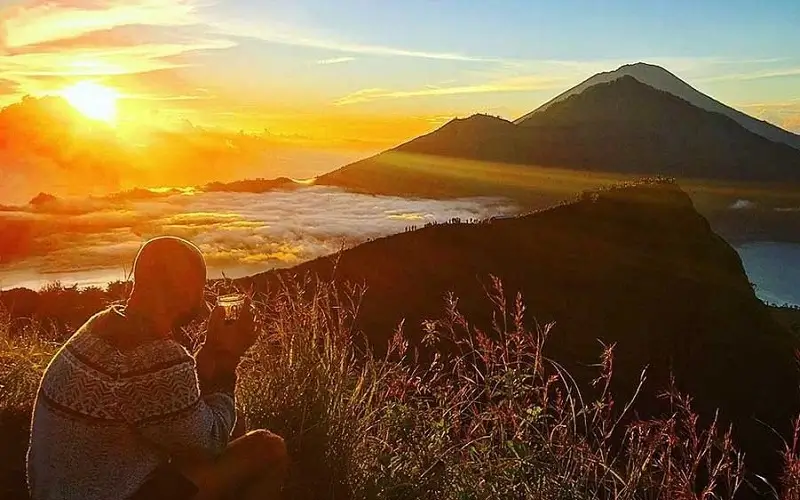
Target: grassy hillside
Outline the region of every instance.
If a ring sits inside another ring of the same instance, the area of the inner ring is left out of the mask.
[[[800,308],[796,307],[776,307],[778,306],[769,308],[776,321],[789,331],[800,341]]]
[[[613,348],[604,350],[596,368],[597,396],[582,395],[560,363],[542,355],[553,325],[537,325],[521,301],[504,304],[500,288],[489,290],[484,306],[497,320],[494,331],[477,330],[453,305],[441,304],[444,319],[427,329],[432,344],[457,334],[456,357],[442,357],[425,366],[401,362],[415,357],[402,333],[392,337],[387,358],[370,356],[361,351],[353,327],[363,289],[336,290],[329,283],[287,282],[257,306],[266,327],[259,342],[240,369],[239,399],[252,426],[266,426],[286,436],[293,461],[285,498],[388,499],[433,498],[456,499],[555,498],[587,499],[682,498],[730,498],[734,490],[747,491],[742,459],[725,428],[715,423],[699,424],[687,400],[672,391],[668,399],[671,410],[660,419],[632,419],[626,426],[619,423],[628,408],[625,401],[615,400],[607,389],[614,375]],[[0,322],[0,434],[4,443],[0,457],[0,496],[22,499],[24,452],[27,441],[27,418],[38,377],[58,344],[47,341],[47,330],[29,330],[23,338],[9,333],[6,318]],[[790,467],[797,456],[788,453]]]
[[[282,277],[307,275],[367,285],[357,324],[379,351],[402,320],[410,339],[421,344],[425,335],[424,320],[440,316],[439,304],[451,291],[459,298],[458,305],[481,329],[492,329],[493,319],[482,307],[490,275],[500,278],[509,290],[520,291],[539,322],[556,322],[554,333],[546,351],[551,358],[562,360],[584,388],[592,379],[589,367],[601,352],[601,343],[617,346],[615,391],[627,398],[637,387],[640,370],[648,366],[648,380],[636,409],[643,415],[659,415],[664,409],[658,394],[673,374],[679,389],[692,395],[701,414],[709,420],[719,408],[724,421],[734,423],[737,438],[752,465],[761,473],[775,478],[780,465],[774,450],[781,446],[781,436],[789,439],[791,418],[800,408],[794,338],[775,323],[766,307],[756,298],[736,252],[711,230],[706,220],[695,211],[690,198],[669,181],[589,193],[582,200],[525,216],[476,224],[443,224],[374,241],[343,252],[334,259],[323,258],[286,270],[270,272],[245,281],[264,291],[275,287]]]

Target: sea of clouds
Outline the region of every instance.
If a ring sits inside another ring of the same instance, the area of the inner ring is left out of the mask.
[[[311,186],[292,190],[280,190],[257,194],[224,192],[175,194],[147,197],[117,197],[64,200],[51,204],[0,213],[0,219],[25,222],[30,240],[24,254],[0,264],[0,287],[26,286],[35,287],[57,279],[63,283],[97,284],[124,277],[140,245],[149,238],[166,234],[184,237],[196,243],[205,254],[212,276],[241,276],[279,267],[287,267],[350,247],[371,239],[401,232],[411,227],[458,218],[465,220],[515,214],[520,210],[512,201],[501,198],[469,198],[449,200],[414,199],[356,194],[329,187]]]

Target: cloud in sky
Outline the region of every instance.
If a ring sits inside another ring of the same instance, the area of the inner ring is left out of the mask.
[[[68,40],[95,32],[99,32],[121,26],[143,25],[158,26],[178,26],[195,24],[199,21],[196,16],[197,6],[193,1],[159,0],[121,0],[93,1],[56,1],[34,0],[6,9],[4,17],[5,45],[7,49],[12,49],[59,40]]]
[[[272,87],[284,85],[272,77],[262,85],[254,75],[249,76],[258,95],[240,88],[243,84],[236,71],[225,73],[226,58],[213,57],[214,53],[230,50],[246,53],[247,48],[238,47],[255,40],[308,50],[318,58],[305,72],[312,73],[314,66],[340,65],[355,60],[355,54],[457,61],[475,61],[484,59],[464,55],[341,41],[296,27],[259,19],[259,26],[242,27],[235,22],[222,22],[205,9],[214,3],[186,0],[60,0],[33,0],[3,10],[1,25],[4,36],[0,41],[0,67],[4,80],[0,84],[0,105],[13,104],[25,94],[42,95],[57,92],[78,80],[88,78],[116,88],[123,97],[120,116],[153,124],[176,124],[183,118],[198,124],[253,131],[266,129],[314,136],[315,143],[342,149],[366,140],[379,145],[368,148],[373,152],[408,139],[425,130],[418,124],[397,127],[397,121],[415,122],[417,116],[430,114],[417,111],[403,117],[395,115],[369,118],[376,126],[352,136],[347,131],[366,122],[365,117],[342,116],[321,106],[334,98],[335,94],[314,104],[297,90],[291,99]],[[323,58],[317,49],[327,49],[347,54]],[[268,58],[252,62],[256,64],[269,64]],[[300,80],[297,87],[308,87]]]
[[[517,77],[481,84],[445,86],[438,87],[434,86],[404,91],[392,91],[384,89],[363,89],[338,99],[334,103],[339,106],[368,102],[378,100],[433,96],[512,92],[526,92],[541,90],[558,89],[566,83],[564,79],[542,76],[528,76],[526,77]]]
[[[738,106],[744,111],[752,115],[778,125],[786,129],[800,134],[800,99],[781,102],[772,102],[750,103]]]
[[[705,78],[701,81],[708,82],[731,81],[747,81],[785,77],[800,76],[800,67],[784,67],[786,68],[756,70],[748,72],[737,72],[725,73]]]
[[[134,200],[76,200],[56,211],[20,212],[0,212],[0,225],[11,219],[26,222],[33,236],[28,256],[12,263],[0,264],[0,286],[7,287],[58,278],[90,279],[97,276],[120,277],[120,270],[129,266],[140,244],[150,237],[167,234],[189,238],[199,246],[206,256],[213,274],[243,275],[278,267],[284,267],[336,252],[340,248],[402,231],[412,225],[421,226],[430,221],[444,222],[454,217],[469,219],[516,213],[518,209],[511,201],[497,198],[476,198],[441,201],[355,194],[328,187],[310,187],[292,191],[274,191],[262,194],[206,193],[191,195],[174,195]]]
[[[522,105],[512,115],[528,111],[538,104],[537,97],[543,102],[564,90],[597,73],[615,69],[632,61],[623,59],[581,60],[525,60],[499,59],[493,64],[488,64],[466,72],[467,78],[455,79],[435,85],[428,85],[410,89],[364,88],[333,100],[333,105],[342,106],[379,101],[420,97],[442,97],[446,96],[515,93],[528,93],[531,97],[530,101]],[[642,60],[665,67],[693,81],[693,75],[703,75],[710,71],[749,65],[765,64],[776,60],[733,60],[726,58],[703,57],[689,58],[646,57]]]
[[[788,129],[800,135],[800,109],[799,109],[794,115],[787,118],[783,121],[783,126]]]
[[[337,64],[349,62],[356,60],[356,58],[347,56],[349,57],[341,57],[333,58],[318,60],[317,63],[318,64],[324,65]]]
[[[24,93],[38,95],[53,93],[81,78],[94,78],[106,83],[114,83],[114,77],[131,75],[148,87],[150,97],[170,97],[174,95],[193,95],[190,91],[196,84],[189,82],[182,86],[173,78],[169,87],[158,87],[150,83],[151,75],[166,71],[176,73],[190,64],[187,56],[233,48],[237,43],[218,35],[209,35],[197,16],[201,4],[190,0],[161,0],[51,1],[35,0],[6,8],[2,13],[2,37],[0,49],[0,68],[5,78],[16,85],[11,92],[5,92],[5,101]],[[126,95],[127,88],[120,88],[121,93],[127,97],[140,97],[139,93]]]
[[[243,39],[253,39],[290,46],[363,54],[471,61],[487,60],[459,54],[421,51],[378,45],[344,42],[307,33],[303,29],[274,22],[251,25],[236,20],[222,21],[208,13],[205,8],[216,4],[191,0],[60,0],[31,0],[2,10],[2,37],[0,41],[0,68],[5,77],[17,85],[16,91],[35,94],[53,92],[74,78],[116,75],[140,75],[144,81],[151,72],[177,70],[196,63],[186,61],[186,56],[237,47]],[[321,65],[353,61],[352,55],[318,60]],[[157,89],[162,93],[188,94],[179,87]]]
[[[0,11],[0,105],[13,103],[26,93],[37,95],[56,92],[80,79],[89,78],[116,87],[128,102],[120,116],[130,111],[143,123],[172,123],[184,119],[210,126],[249,131],[278,128],[283,122],[297,124],[301,115],[307,124],[280,132],[313,135],[314,122],[331,122],[315,138],[337,144],[382,134],[391,127],[397,130],[389,139],[380,139],[383,145],[409,139],[423,130],[418,126],[401,129],[390,122],[400,116],[459,116],[476,112],[490,112],[512,118],[531,109],[596,72],[609,70],[633,60],[584,57],[577,53],[571,59],[562,52],[537,48],[545,43],[526,44],[515,40],[512,49],[502,43],[471,44],[462,32],[449,27],[436,36],[403,39],[377,25],[338,30],[333,17],[314,24],[313,15],[289,21],[284,9],[248,6],[216,0],[25,0]],[[676,57],[636,57],[662,65],[693,82],[705,83],[712,94],[730,81],[745,86],[757,80],[763,94],[785,100],[793,77],[798,78],[797,61],[752,57],[748,59],[689,54]],[[348,105],[382,102],[385,113],[374,114],[375,127],[356,137],[340,133],[353,118],[342,114]],[[779,96],[763,81],[786,79]],[[731,93],[714,95],[723,101],[744,99]],[[277,78],[271,68],[280,66],[286,78]],[[453,27],[465,21],[453,12]],[[795,124],[796,116],[780,122]],[[343,5],[340,14],[346,15],[348,6]],[[334,72],[338,78],[324,81]],[[450,96],[471,96],[461,100]]]
[[[198,185],[216,181],[226,182],[250,178],[273,178],[283,176],[298,178],[313,177],[365,156],[375,149],[382,149],[381,144],[343,145],[338,149],[326,149],[326,144],[315,143],[313,139],[297,134],[289,135],[266,131],[248,134],[196,127],[190,122],[184,122],[181,127],[169,130],[135,128],[129,132],[122,123],[116,129],[90,122],[60,97],[29,98],[0,110],[0,130],[4,134],[0,152],[0,204],[23,203],[43,191],[62,196],[100,194],[136,187],[179,186]],[[352,136],[376,138],[353,129]],[[205,98],[203,93],[197,93],[197,100]]]
[[[17,83],[13,81],[5,79],[0,79],[0,95],[5,94],[12,93],[16,91],[17,87]]]
[[[501,62],[503,59],[451,52],[416,50],[386,45],[348,41],[331,37],[321,37],[313,33],[306,33],[302,28],[275,23],[266,23],[252,24],[238,20],[214,20],[210,19],[206,21],[212,31],[224,36],[231,37],[247,38],[275,44],[318,49],[355,54],[398,57],[469,62]]]

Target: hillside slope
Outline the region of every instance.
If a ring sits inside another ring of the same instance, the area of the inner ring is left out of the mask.
[[[672,370],[680,389],[693,395],[697,406],[707,418],[719,407],[724,418],[736,425],[736,436],[755,470],[775,479],[781,443],[762,421],[786,436],[792,415],[800,408],[797,396],[798,381],[793,354],[794,340],[773,321],[764,305],[756,299],[735,251],[711,230],[706,220],[695,211],[689,197],[672,183],[658,183],[589,194],[580,201],[526,216],[483,223],[438,225],[373,241],[341,253],[337,259],[319,259],[288,270],[265,273],[244,281],[264,291],[278,286],[278,280],[293,275],[335,276],[337,280],[367,284],[358,324],[379,352],[402,318],[411,337],[419,340],[421,320],[440,317],[445,294],[454,291],[464,315],[486,328],[491,322],[485,291],[491,274],[501,278],[508,293],[522,292],[528,309],[539,322],[557,322],[548,350],[554,358],[564,362],[585,383],[595,371],[586,367],[597,361],[601,342],[616,343],[617,390],[628,395],[638,380],[640,370],[649,365],[646,389],[638,410],[644,415],[665,410],[655,395],[666,386]]]

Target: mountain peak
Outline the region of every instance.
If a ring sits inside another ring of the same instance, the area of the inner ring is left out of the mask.
[[[660,66],[653,64],[641,61],[638,62],[626,64],[619,67],[614,71],[619,71],[627,69],[650,69],[659,70],[666,73],[670,73],[666,69]]]
[[[651,87],[674,95],[701,109],[727,116],[749,131],[759,135],[774,142],[784,143],[800,150],[800,136],[763,121],[759,120],[719,102],[699,91],[663,67],[644,62],[638,62],[621,66],[613,71],[598,73],[578,85],[555,97],[538,108],[514,121],[518,125],[522,124],[537,114],[543,112],[553,105],[581,93],[594,86],[611,82],[626,76],[634,78],[640,82]]]
[[[463,124],[467,123],[474,124],[486,124],[509,123],[509,121],[498,116],[491,115],[484,113],[476,113],[464,118],[454,118],[445,124],[443,127],[453,124]]]
[[[690,87],[674,74],[663,67],[645,62],[639,62],[635,63],[623,65],[608,74],[623,76],[631,76],[654,87],[656,82],[661,81],[666,87],[671,80],[672,84],[679,82],[681,86]]]

